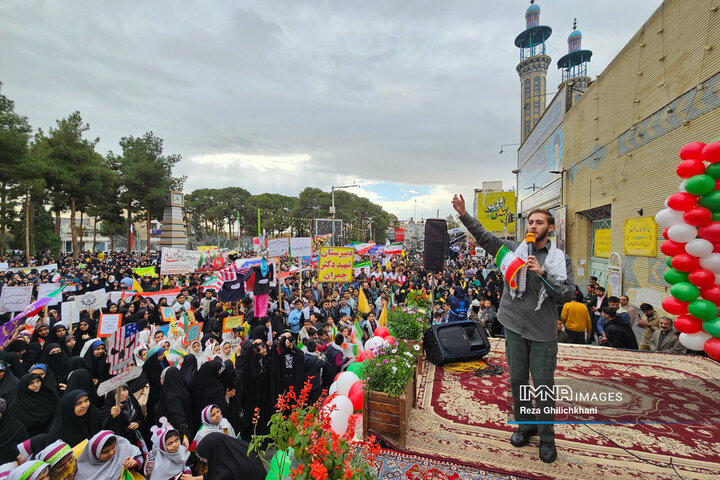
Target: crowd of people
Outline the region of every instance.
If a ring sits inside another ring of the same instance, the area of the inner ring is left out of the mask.
[[[423,269],[422,254],[410,252],[387,263],[375,258],[369,272],[360,273],[348,284],[319,284],[311,267],[293,274],[287,259],[279,259],[280,271],[266,274],[270,282],[265,296],[249,286],[244,297],[230,299],[206,285],[213,271],[167,277],[136,277],[132,269],[153,266],[159,271],[159,257],[128,253],[51,257],[38,257],[30,266],[15,258],[7,259],[11,269],[0,275],[0,288],[64,281],[73,287],[62,292],[63,302],[93,291],[130,292],[139,286],[143,293],[123,293],[116,303],[109,298],[101,309],[81,311],[78,324],[70,324],[55,305],[22,322],[0,352],[0,462],[9,478],[40,479],[46,470],[50,478],[118,478],[123,468],[153,479],[231,478],[221,472],[247,472],[248,478],[265,478],[261,459],[247,453],[252,434],[265,434],[277,397],[291,386],[298,392],[307,380],[312,383],[311,400],[317,400],[339,372],[353,361],[350,337],[371,338],[384,308],[404,303],[411,289],[434,295],[434,309],[427,320],[439,323],[465,318],[481,322],[491,336],[504,336],[503,326],[495,319],[505,284],[492,259],[471,257],[466,249],[456,249],[443,272],[432,274]],[[602,287],[591,282],[585,296],[576,290],[576,300],[565,304],[558,313],[559,340],[636,349],[634,329],[642,328],[640,349],[678,352],[681,347],[672,336],[672,320],[658,317],[648,304],[641,305],[642,315],[627,303],[627,297],[605,299]],[[120,313],[123,325],[137,323],[139,332],[128,369],[141,367],[142,374],[104,396],[97,394],[98,386],[112,377],[107,344],[96,336],[101,313]],[[200,338],[186,345],[182,333],[168,327],[161,307],[171,307],[179,320],[190,311],[203,326]],[[224,319],[243,315],[244,323],[224,332]],[[370,305],[370,312],[359,314],[361,291]],[[57,263],[57,273],[37,268],[42,265]],[[10,320],[11,313],[0,315],[0,324]],[[238,257],[251,257],[255,252],[239,252]],[[85,444],[78,456],[72,448]],[[162,297],[162,290],[180,291]],[[261,298],[267,307],[258,309]]]

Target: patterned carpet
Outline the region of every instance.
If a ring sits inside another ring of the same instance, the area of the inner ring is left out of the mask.
[[[716,420],[720,409],[720,365],[707,358],[615,350],[603,347],[581,346],[562,344],[559,351],[556,384],[563,379],[586,382],[590,388],[602,386],[623,391],[627,401],[610,411],[616,419],[635,422],[644,420],[636,412],[647,412],[648,420],[657,420],[659,414],[688,423],[556,425],[556,441],[559,457],[554,464],[543,464],[538,457],[538,437],[534,437],[529,446],[517,449],[508,444],[514,426],[508,423],[508,374],[479,378],[472,374],[481,362],[448,365],[440,367],[425,363],[418,393],[417,409],[413,410],[408,426],[408,441],[404,452],[438,460],[445,460],[491,471],[530,478],[579,479],[650,478],[657,479],[720,479],[720,423],[707,423],[707,419]],[[492,351],[484,360],[506,369],[504,340],[492,339]],[[391,478],[425,479],[425,477],[396,477]],[[385,438],[389,445],[393,445],[393,438]]]
[[[379,464],[378,480],[523,480],[518,477],[480,470],[475,467],[462,466],[448,462],[435,460],[422,457],[385,450],[376,458]]]

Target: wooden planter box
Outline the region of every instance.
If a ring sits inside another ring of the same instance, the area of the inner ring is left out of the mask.
[[[416,345],[416,344],[420,346],[419,354],[417,358],[416,369],[416,376],[422,375],[422,371],[424,358],[423,341],[407,340],[407,343],[411,345]]]
[[[412,407],[415,401],[416,379],[412,377],[403,393],[398,398],[380,392],[364,390],[363,395],[363,439],[366,440],[371,433],[386,435],[397,441],[397,448],[405,449],[407,423]]]

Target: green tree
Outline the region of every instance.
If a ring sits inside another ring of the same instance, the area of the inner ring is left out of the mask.
[[[84,212],[96,196],[102,194],[102,184],[103,166],[102,157],[94,150],[99,138],[90,140],[83,137],[91,126],[83,122],[80,113],[76,111],[66,118],[57,121],[56,127],[50,129],[47,140],[50,150],[45,177],[48,187],[59,197],[67,198],[70,211],[71,239],[73,258],[79,258],[76,218],[77,211]]]
[[[0,255],[7,250],[7,230],[11,223],[16,217],[16,200],[19,194],[17,187],[20,179],[23,175],[22,168],[28,154],[28,144],[31,131],[27,118],[16,113],[14,109],[14,102],[0,93]]]
[[[181,159],[181,155],[163,155],[163,140],[149,131],[143,137],[124,136],[119,142],[122,149],[122,156],[117,157],[111,153],[108,155],[113,162],[117,162],[122,187],[120,197],[128,212],[128,218],[132,219],[134,214],[141,212],[146,224],[147,246],[147,254],[150,255],[151,219],[161,220],[165,204],[166,195],[171,191],[181,191],[186,177],[177,178],[172,176],[172,169]]]

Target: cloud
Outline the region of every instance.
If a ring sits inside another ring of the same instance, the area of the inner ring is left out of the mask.
[[[226,153],[222,154],[212,154],[200,155],[192,157],[189,161],[202,165],[226,168],[230,167],[237,168],[250,168],[262,172],[274,171],[279,170],[287,172],[293,172],[298,171],[306,167],[311,160],[311,156],[307,154],[267,155],[254,155],[238,153]]]
[[[408,192],[409,193],[416,194],[417,196],[418,192],[417,191],[413,189],[409,189]]]

